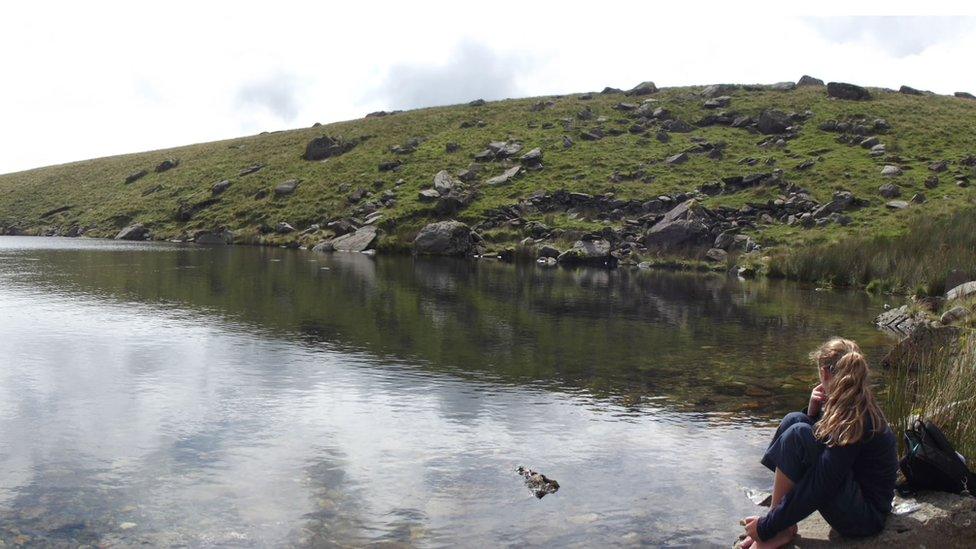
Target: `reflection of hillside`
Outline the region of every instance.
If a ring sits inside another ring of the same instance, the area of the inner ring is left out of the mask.
[[[743,396],[742,383],[759,383],[776,390],[804,363],[804,353],[821,339],[838,332],[867,340],[868,349],[876,336],[867,321],[871,312],[865,295],[805,292],[792,285],[769,282],[743,282],[723,277],[624,270],[565,270],[457,260],[391,257],[372,258],[357,254],[320,255],[275,249],[234,247],[205,250],[189,248],[157,252],[123,250],[112,252],[37,252],[41,265],[22,278],[24,283],[124,300],[173,303],[219,315],[285,335],[415,362],[419,359],[430,368],[483,375],[515,382],[533,382],[614,392],[636,391],[707,403],[719,397]]]

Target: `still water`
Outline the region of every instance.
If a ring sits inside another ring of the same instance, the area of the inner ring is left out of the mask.
[[[822,339],[839,333],[857,339],[876,358],[886,343],[870,323],[882,304],[861,293],[822,292],[788,283],[630,270],[571,270],[440,259],[393,258],[242,247],[210,248],[75,239],[0,237],[0,541],[10,544],[61,546],[423,546],[730,546],[740,517],[756,512],[743,489],[769,487],[770,477],[757,462],[776,417],[803,406],[815,375],[804,356]],[[540,471],[562,484],[559,492],[536,500],[513,470],[520,464]]]

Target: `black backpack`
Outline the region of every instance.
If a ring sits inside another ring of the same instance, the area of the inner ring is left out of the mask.
[[[908,487],[912,490],[935,490],[953,493],[976,493],[976,476],[968,468],[939,428],[930,421],[915,420],[911,426],[906,430],[904,435],[906,450],[905,456],[899,461],[899,466],[907,481]]]

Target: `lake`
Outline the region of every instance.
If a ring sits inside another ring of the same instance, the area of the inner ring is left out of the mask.
[[[862,292],[823,291],[782,281],[745,281],[724,276],[630,270],[561,269],[483,261],[337,254],[329,256],[297,250],[3,236],[0,240],[0,541],[55,546],[365,546],[730,546],[742,517],[757,512],[743,490],[771,486],[771,475],[757,463],[777,418],[804,405],[817,374],[805,355],[831,334],[855,338],[875,360],[888,343],[871,323],[883,303]],[[560,491],[537,500],[514,471],[521,464],[559,481]]]

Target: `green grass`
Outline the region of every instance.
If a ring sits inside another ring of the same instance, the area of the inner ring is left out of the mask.
[[[13,226],[36,235],[81,225],[92,236],[110,237],[127,223],[142,222],[151,228],[155,238],[176,238],[200,229],[227,227],[237,232],[240,241],[283,244],[297,236],[260,236],[259,227],[285,221],[300,230],[352,214],[347,196],[360,187],[377,194],[390,190],[397,196],[396,206],[384,210],[382,250],[406,250],[413,235],[427,222],[438,218],[430,205],[418,201],[417,191],[429,187],[436,171],[465,169],[490,140],[513,139],[544,150],[544,170],[530,172],[506,186],[478,186],[478,199],[454,217],[475,224],[490,210],[512,204],[540,189],[616,194],[617,198],[642,200],[690,190],[721,177],[783,169],[787,180],[810,190],[816,199],[826,202],[835,190],[846,189],[871,203],[852,214],[852,225],[804,229],[775,222],[750,232],[770,252],[804,250],[814,246],[830,246],[851,237],[883,239],[909,233],[912,211],[890,212],[877,192],[884,160],[870,157],[864,149],[836,143],[836,135],[816,128],[822,121],[857,116],[886,119],[893,128],[881,137],[906,173],[897,179],[906,198],[923,191],[930,202],[909,209],[924,212],[948,212],[973,200],[974,190],[955,186],[953,176],[972,174],[957,161],[976,150],[976,102],[949,97],[905,95],[878,91],[870,102],[828,100],[824,88],[810,87],[788,92],[736,90],[729,110],[754,116],[767,107],[813,114],[785,149],[759,149],[763,136],[740,129],[716,126],[673,135],[669,143],[627,133],[592,142],[579,139],[579,132],[599,125],[596,121],[580,122],[574,115],[587,105],[607,120],[602,127],[627,129],[631,120],[611,107],[620,101],[641,101],[619,95],[597,95],[585,102],[575,95],[552,98],[556,105],[536,113],[529,109],[539,98],[498,101],[477,108],[464,105],[415,110],[379,118],[368,118],[170,149],[97,159],[0,175],[0,226]],[[692,124],[710,112],[701,107],[700,87],[663,89],[652,97],[676,116]],[[322,134],[367,140],[345,154],[321,163],[301,159],[306,142]],[[727,144],[723,160],[694,155],[683,166],[667,166],[662,160],[691,146],[693,136]],[[186,223],[175,220],[179,203],[195,203],[210,197],[210,185],[225,178],[233,183],[228,191]],[[760,188],[707,199],[706,206],[735,206],[776,198],[777,189]],[[395,157],[388,149],[413,137],[426,138],[415,153],[400,157],[405,163],[398,172],[378,172],[378,163]],[[254,194],[292,177],[303,181],[291,197],[254,199]],[[923,189],[929,161],[947,159],[953,163],[935,190]],[[560,214],[546,216],[554,228],[592,230],[604,224],[593,220],[574,220]],[[867,284],[862,273],[845,278],[846,266],[840,259],[823,277]],[[641,168],[653,181],[610,182],[614,172],[629,173]],[[151,169],[164,158],[179,158],[180,166],[158,175]],[[775,265],[786,274],[808,279],[811,270]],[[237,172],[255,163],[267,164],[263,170],[240,178]],[[151,174],[128,186],[125,176],[145,168]],[[481,179],[499,174],[504,166],[490,162]],[[810,171],[795,171],[794,167],[811,157],[818,162]],[[458,142],[462,150],[451,155],[444,151],[447,142]],[[460,128],[462,121],[484,120],[484,127]],[[562,135],[569,135],[577,142],[570,150],[562,147]],[[514,232],[498,236],[514,243],[525,236]],[[322,232],[305,237],[304,244],[329,235]],[[739,162],[748,157],[760,160],[754,168]],[[562,128],[564,118],[574,119],[571,132]],[[68,210],[42,218],[43,213],[66,206]]]

